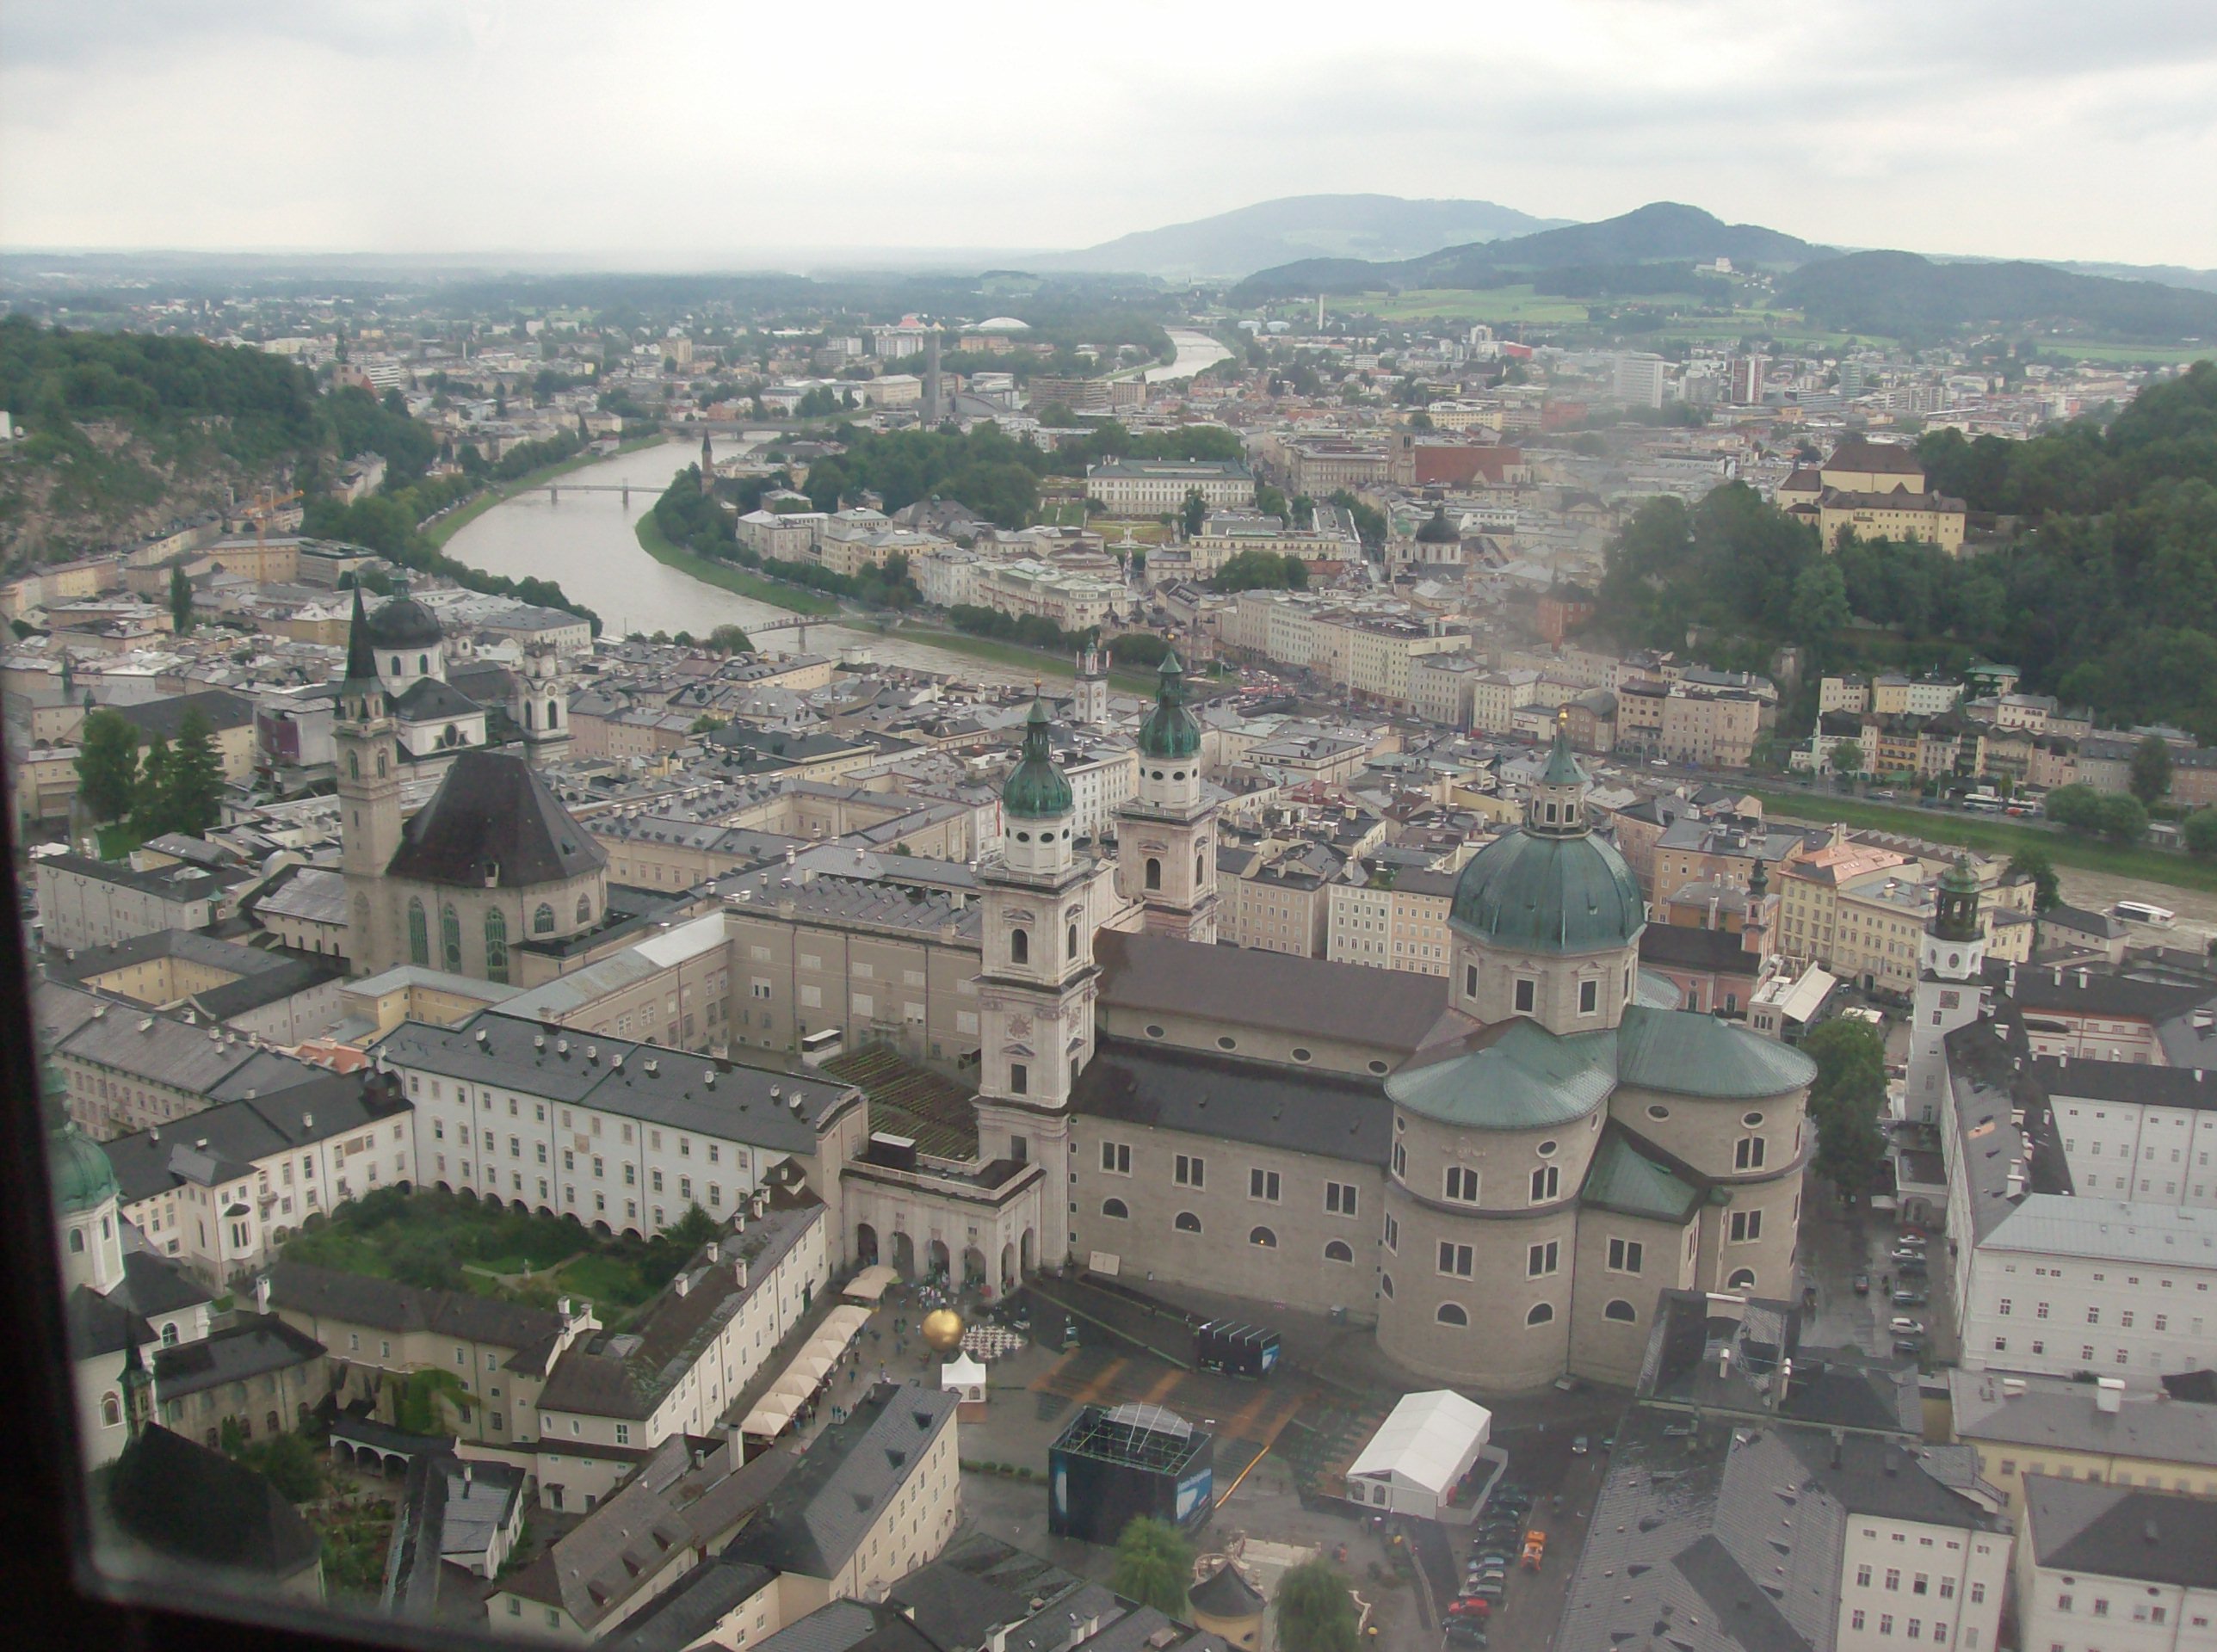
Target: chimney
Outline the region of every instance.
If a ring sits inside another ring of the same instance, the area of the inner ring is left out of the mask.
[[[734,1471],[744,1464],[744,1445],[740,1424],[733,1421],[726,1427],[728,1470]]]
[[[256,1312],[260,1315],[267,1315],[270,1312],[271,1283],[269,1274],[264,1273],[256,1277],[254,1285]]]
[[[748,1285],[748,1263],[745,1256],[735,1254],[732,1259],[736,1283],[743,1291]]]
[[[2097,1380],[2097,1404],[2098,1412],[2108,1415],[2117,1415],[2121,1410],[2126,1385],[2123,1380],[2112,1378],[2103,1378]]]
[[[713,1263],[720,1260],[720,1244],[719,1241],[710,1240],[705,1247],[706,1260],[710,1263]]]
[[[2159,1543],[2159,1530],[2155,1519],[2150,1518],[2145,1522],[2143,1529],[2144,1542],[2152,1546]]]
[[[681,1298],[689,1295],[692,1276],[682,1272],[674,1277],[671,1282],[675,1294]]]
[[[472,1484],[472,1466],[469,1460],[464,1459],[462,1463],[462,1480],[466,1489]]]

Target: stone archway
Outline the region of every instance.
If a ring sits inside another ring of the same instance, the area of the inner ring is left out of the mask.
[[[1013,1242],[1002,1246],[1000,1268],[1000,1291],[1004,1295],[1015,1290],[1020,1282],[1018,1252]]]
[[[352,1468],[355,1462],[355,1452],[354,1448],[347,1440],[335,1439],[330,1444],[334,1464],[339,1467]]]
[[[904,1280],[913,1281],[917,1276],[916,1253],[913,1237],[905,1231],[896,1229],[891,1236],[891,1264]]]
[[[926,1275],[943,1281],[951,1279],[951,1255],[948,1246],[943,1240],[935,1237],[928,1242],[925,1253]]]
[[[868,1223],[857,1223],[855,1237],[855,1255],[858,1267],[868,1267],[878,1264],[880,1249],[878,1236],[875,1228]]]
[[[966,1291],[991,1286],[991,1281],[984,1254],[975,1245],[966,1248],[961,1255],[962,1273],[959,1286]]]
[[[1027,1228],[1021,1236],[1020,1264],[1022,1275],[1028,1276],[1037,1273],[1040,1265],[1035,1230]]]

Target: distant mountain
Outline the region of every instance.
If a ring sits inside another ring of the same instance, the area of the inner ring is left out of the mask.
[[[1261,268],[1304,256],[1325,256],[1370,260],[1403,260],[1452,245],[1519,236],[1565,224],[1569,220],[1541,219],[1491,202],[1473,200],[1411,200],[1380,194],[1318,194],[1274,200],[1184,224],[1130,234],[1084,250],[1029,256],[1027,267],[1039,269],[1134,272],[1178,279],[1195,277],[1238,278]]]
[[[2074,261],[2055,261],[2053,267],[2084,275],[2154,282],[2176,287],[2217,293],[2217,270],[2166,265],[2146,266]]]
[[[1661,262],[1705,262],[1724,256],[1737,268],[1792,268],[1830,255],[1831,250],[1761,226],[1728,225],[1701,209],[1675,203],[1654,203],[1602,222],[1548,229],[1512,238],[1455,246],[1397,262],[1369,262],[1343,258],[1305,260],[1259,272],[1242,285],[1236,296],[1248,299],[1314,293],[1506,285],[1522,272],[1616,268]]]
[[[1806,265],[1780,280],[1779,296],[1802,311],[1812,324],[1836,330],[1924,339],[1983,326],[2065,326],[2133,341],[2217,340],[2217,294],[2155,283],[2078,274],[2051,266],[2022,262],[1939,263],[1905,251],[1875,251],[1852,254]]]

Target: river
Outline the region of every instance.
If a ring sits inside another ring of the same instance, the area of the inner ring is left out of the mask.
[[[552,579],[570,597],[598,613],[611,634],[686,631],[702,637],[719,624],[737,624],[751,633],[793,623],[800,615],[703,583],[650,558],[638,543],[633,527],[681,470],[698,459],[698,443],[672,442],[607,459],[558,478],[558,483],[633,484],[627,504],[621,493],[565,490],[557,500],[544,491],[523,491],[497,504],[462,527],[444,547],[455,559],[494,574]],[[1033,680],[1029,670],[983,662],[923,643],[843,625],[810,623],[806,640],[811,653],[866,645],[878,662],[939,671],[959,670],[970,681],[1022,685]],[[763,636],[763,646],[783,653],[797,649],[798,633],[787,629]],[[719,459],[745,453],[750,444],[732,439],[715,444]]]
[[[1146,383],[1163,383],[1183,379],[1189,379],[1214,364],[1228,358],[1231,352],[1213,337],[1195,330],[1173,328],[1166,330],[1176,348],[1175,360],[1170,366],[1150,368],[1142,375]]]

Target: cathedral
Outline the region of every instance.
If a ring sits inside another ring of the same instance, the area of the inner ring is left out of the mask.
[[[557,800],[530,758],[447,734],[461,729],[461,706],[477,709],[446,682],[442,631],[427,608],[402,595],[367,616],[358,587],[349,653],[334,727],[341,818],[341,862],[349,898],[349,958],[361,974],[410,964],[504,983],[517,978],[516,950],[532,943],[558,943],[596,928],[607,917],[606,853]],[[540,756],[567,738],[561,680],[550,661],[545,675],[526,671],[519,708],[528,750]],[[401,791],[404,771],[429,755],[445,758],[444,775],[429,803],[403,823]],[[422,750],[408,743],[421,737],[431,720],[456,713]]]
[[[1676,989],[1637,965],[1646,911],[1635,879],[1615,847],[1590,829],[1584,775],[1562,729],[1517,829],[1483,848],[1462,871],[1452,903],[1453,961],[1446,979],[1215,946],[1214,813],[1200,780],[1200,734],[1173,655],[1139,737],[1139,788],[1120,813],[1117,848],[1121,892],[1139,909],[1137,930],[1090,932],[1076,895],[1090,872],[1073,841],[1071,791],[1052,761],[1047,711],[1035,704],[1005,795],[1006,851],[979,870],[983,921],[978,1119],[981,1162],[1067,1168],[1038,1183],[1037,1254],[1133,1279],[1169,1280],[1267,1304],[1297,1304],[1372,1325],[1381,1349],[1420,1377],[1506,1391],[1538,1388],[1567,1373],[1625,1384],[1637,1377],[1662,1291],[1684,1288],[1777,1297],[1793,1290],[1802,1172],[1814,1145],[1804,1113],[1814,1063],[1795,1050],[1677,1005]]]

